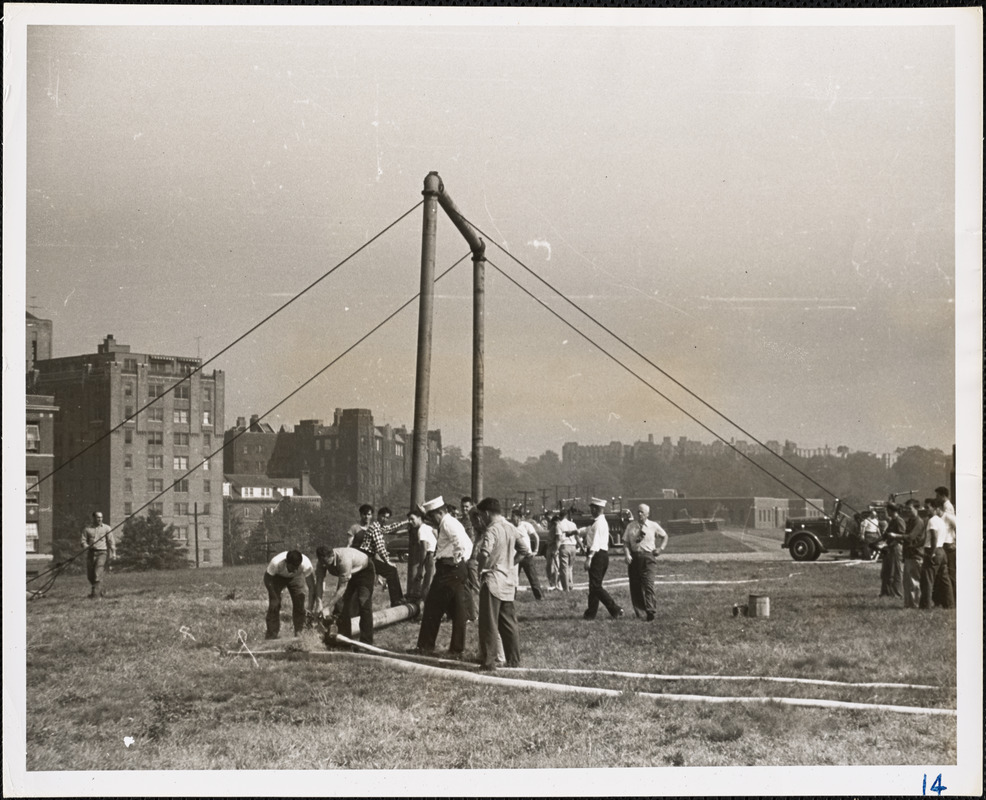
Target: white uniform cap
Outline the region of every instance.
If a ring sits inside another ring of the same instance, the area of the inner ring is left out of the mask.
[[[590,501],[590,506],[597,506],[601,508],[605,509],[606,505],[607,505],[607,501],[603,499],[593,497]]]
[[[422,508],[425,513],[438,510],[445,505],[442,495],[438,497],[424,503]]]

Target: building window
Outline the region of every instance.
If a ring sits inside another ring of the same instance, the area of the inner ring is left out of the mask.
[[[133,458],[131,453],[124,453],[124,462],[123,466],[128,469],[132,468],[133,464]]]
[[[401,443],[396,443],[395,446],[395,455],[399,457],[404,457],[404,445]]]
[[[175,483],[174,487],[174,491],[178,493],[188,493],[189,489],[189,479],[180,479]]]
[[[124,385],[124,396],[129,398],[133,396],[133,384],[130,382],[126,382]]]
[[[132,444],[133,440],[133,430],[129,428],[124,430],[124,440],[125,444]]]
[[[160,396],[163,392],[164,388],[163,384],[157,383],[149,383],[148,386],[148,397],[155,397]]]
[[[178,399],[190,399],[190,388],[188,382],[186,381],[174,387],[174,397]]]
[[[212,415],[210,410],[206,410],[202,412],[202,424],[205,426],[212,426]]]
[[[202,529],[202,538],[206,540],[211,539],[211,531],[210,526],[202,526],[201,531]]]
[[[211,503],[205,502],[203,505],[203,512],[202,510],[203,515],[211,515]]]
[[[130,420],[133,416],[133,405],[126,405],[124,411],[124,420]]]
[[[149,513],[153,512],[163,516],[164,506],[162,501],[156,501],[148,504],[148,509]]]
[[[173,439],[174,445],[181,446],[189,446],[189,433],[183,433],[175,432],[173,435]]]
[[[34,522],[26,522],[26,552],[30,553],[34,553],[38,552],[38,542],[39,538],[38,531],[38,523]]]
[[[188,530],[187,526],[179,525],[174,526],[172,534],[174,539],[180,541],[187,541]]]
[[[207,549],[203,549],[201,553],[201,559],[203,563],[211,563],[211,551]]]
[[[128,516],[132,515],[132,502],[124,502],[124,515]]]
[[[26,452],[33,453],[40,452],[40,437],[39,426],[35,424],[28,424],[26,427]]]
[[[381,452],[382,450],[382,441],[379,439],[375,439],[375,448],[377,452]]]
[[[213,398],[213,392],[212,388],[207,386],[202,386],[202,395],[204,403],[211,403]]]
[[[203,492],[207,494],[211,493],[211,480],[203,480]]]
[[[146,456],[146,463],[147,469],[163,469],[163,455],[157,454],[150,454]]]
[[[203,471],[209,471],[210,469],[210,459],[206,458],[207,459],[204,459],[202,463],[202,467]]]
[[[173,469],[177,471],[188,471],[188,456],[174,456],[173,461]]]
[[[147,480],[147,491],[151,493],[159,493],[163,491],[163,479],[157,478],[152,478]]]
[[[150,446],[163,446],[163,431],[149,431],[147,435],[147,444]]]
[[[123,372],[130,373],[137,373],[137,359],[133,358],[123,358]]]
[[[188,424],[189,418],[189,413],[187,409],[175,409],[173,412],[173,422],[177,424]]]
[[[155,422],[164,422],[164,408],[160,406],[155,406],[148,409],[147,416],[148,421]]]
[[[207,448],[211,446],[211,433],[202,433],[203,446]]]
[[[133,479],[129,477],[124,478],[124,489],[125,493],[133,493]]]
[[[39,500],[40,490],[38,484],[38,473],[32,472],[26,473],[26,504],[28,511],[37,511]]]
[[[187,502],[176,502],[173,507],[175,516],[187,516],[189,512],[189,507]]]

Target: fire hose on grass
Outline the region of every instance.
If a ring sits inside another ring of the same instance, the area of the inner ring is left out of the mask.
[[[323,653],[306,653],[307,657],[332,660],[342,658],[363,661],[370,657],[378,662],[400,670],[434,677],[438,676],[471,683],[597,697],[620,697],[627,693],[620,690],[527,680],[477,672],[477,665],[426,657],[411,657],[394,653],[335,634],[330,637],[333,642],[366,652],[331,651]],[[636,696],[648,699],[684,702],[777,704],[810,707],[855,710],[871,710],[924,715],[957,716],[955,709],[930,708],[806,698],[721,696],[635,692]],[[448,663],[448,667],[421,662]],[[721,676],[700,676],[709,679],[721,679]],[[677,676],[681,679],[695,679],[695,676]],[[590,671],[586,673],[606,674],[606,671]],[[797,683],[801,679],[787,679]]]

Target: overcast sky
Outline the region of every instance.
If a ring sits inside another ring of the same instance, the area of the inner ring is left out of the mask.
[[[955,38],[952,26],[569,26],[561,13],[555,26],[37,26],[27,29],[26,299],[28,311],[53,320],[55,356],[92,352],[107,333],[139,352],[210,357],[420,201],[425,175],[435,169],[463,214],[488,235],[488,258],[566,316],[578,328],[725,438],[747,439],[582,317],[504,254],[503,247],[561,293],[758,438],[886,452],[911,444],[949,449],[955,440],[956,159]],[[487,283],[486,443],[520,459],[573,440],[585,444],[680,436],[710,441],[714,438],[490,268]],[[226,371],[226,421],[267,411],[418,291],[423,211],[419,210],[211,366]],[[275,426],[314,417],[329,421],[335,407],[370,407],[378,424],[412,425],[417,305],[413,305],[268,418]],[[469,452],[471,392],[471,266],[468,259],[437,286],[430,426]],[[438,229],[438,273],[469,251],[465,241],[443,215]]]

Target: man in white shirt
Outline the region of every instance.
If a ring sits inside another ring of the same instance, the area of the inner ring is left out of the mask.
[[[668,535],[658,523],[649,519],[650,507],[641,503],[638,507],[637,519],[629,524],[624,532],[624,550],[628,571],[631,599],[637,619],[644,616],[648,622],[654,620],[656,613],[656,598],[654,586],[656,558],[667,547]]]
[[[281,596],[285,587],[288,591],[293,605],[292,615],[295,637],[299,636],[305,625],[306,619],[306,585],[308,590],[307,597],[313,598],[309,606],[314,602],[315,586],[314,569],[310,560],[297,549],[283,552],[273,557],[265,570],[263,582],[268,591],[268,608],[266,616],[266,639],[275,639],[279,638],[280,622]]]
[[[577,552],[578,542],[578,528],[570,518],[570,509],[562,509],[559,513],[559,518],[555,527],[555,533],[558,544],[559,562],[559,576],[563,591],[571,591],[574,583],[573,567]]]
[[[957,598],[956,569],[956,536],[957,520],[954,511],[949,512],[948,507],[943,500],[942,519],[946,527],[946,531],[942,544],[942,548],[946,557],[947,571],[952,591],[953,601]]]
[[[604,514],[606,501],[598,498],[592,498],[590,502],[590,512],[595,519],[589,527],[579,529],[579,533],[585,537],[587,553],[585,568],[589,574],[589,588],[588,607],[583,616],[588,620],[595,619],[600,602],[604,605],[611,617],[615,619],[623,616],[624,612],[603,587],[603,580],[608,569],[609,527]]]
[[[955,514],[955,510],[954,506],[950,500],[950,490],[944,486],[940,486],[935,488],[936,499],[942,502],[943,514]]]
[[[408,513],[409,529],[412,533],[414,546],[410,552],[408,590],[408,599],[419,600],[426,597],[432,582],[435,568],[434,561],[434,555],[437,542],[434,529],[424,522],[424,513],[420,507],[416,507]]]
[[[336,619],[339,634],[352,639],[352,616],[359,615],[359,638],[362,643],[373,644],[373,595],[375,579],[375,570],[372,558],[364,551],[349,547],[335,548],[321,546],[316,549],[317,563],[314,597],[317,602],[321,603],[325,573],[338,577],[337,590],[325,606]]]
[[[473,546],[462,524],[449,513],[441,496],[425,503],[422,508],[425,513],[425,521],[436,528],[435,576],[425,600],[417,646],[419,653],[433,654],[443,615],[447,613],[452,620],[452,635],[449,648],[449,657],[461,659],[465,646],[466,628],[469,610],[467,561],[471,555]]]
[[[506,520],[502,515],[499,502],[494,498],[484,498],[477,508],[483,519],[484,531],[479,544],[478,563],[481,583],[479,609],[479,654],[481,669],[493,670],[501,646],[507,667],[516,667],[520,664],[519,631],[514,605],[518,573],[515,565],[531,552],[528,536]]]
[[[925,553],[921,576],[921,594],[920,607],[924,609],[931,608],[932,604],[945,608],[954,608],[954,598],[947,569],[947,561],[942,545],[948,534],[946,523],[942,519],[943,505],[937,497],[924,501],[929,514],[927,524],[927,537],[925,543]]]
[[[527,577],[535,600],[541,600],[543,595],[534,562],[534,558],[539,547],[539,536],[536,529],[526,518],[527,514],[523,509],[516,507],[511,510],[511,523],[524,535],[528,536],[531,552],[518,564]]]

